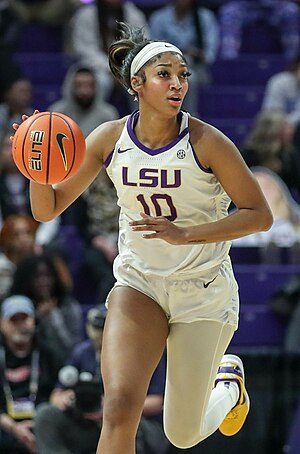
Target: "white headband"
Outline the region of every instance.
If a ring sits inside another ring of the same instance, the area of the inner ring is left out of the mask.
[[[153,42],[148,44],[142,48],[134,58],[131,64],[130,76],[132,77],[135,74],[151,59],[157,55],[161,53],[170,52],[175,52],[183,55],[180,49],[172,44],[164,42]]]

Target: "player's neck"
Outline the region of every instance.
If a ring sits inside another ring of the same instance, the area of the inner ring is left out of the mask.
[[[180,127],[177,120],[177,117],[157,117],[157,115],[151,115],[146,115],[140,116],[135,127],[135,133],[139,141],[148,147],[152,149],[156,149],[167,145],[178,136]]]

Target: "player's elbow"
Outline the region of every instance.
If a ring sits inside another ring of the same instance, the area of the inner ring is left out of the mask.
[[[273,221],[274,221],[272,213],[270,209],[267,209],[262,212],[260,219],[261,226],[261,231],[268,231],[271,227],[273,225]]]
[[[52,215],[48,212],[44,212],[36,211],[32,209],[32,215],[35,220],[39,222],[48,222],[53,220],[56,216]]]

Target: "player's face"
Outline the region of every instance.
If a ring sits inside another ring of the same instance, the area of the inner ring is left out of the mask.
[[[171,112],[176,113],[180,110],[185,96],[188,89],[188,79],[189,73],[186,64],[180,55],[169,53],[163,53],[154,63],[146,67],[145,70],[146,81],[143,85],[141,92],[141,98],[150,105],[163,112],[167,110]]]

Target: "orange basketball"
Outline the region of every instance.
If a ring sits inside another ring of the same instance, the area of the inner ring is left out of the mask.
[[[29,179],[36,182],[44,184],[54,184],[67,180],[77,172],[83,161],[86,148],[84,136],[80,128],[74,120],[63,114],[55,112],[42,112],[31,116],[21,124],[14,135],[12,147],[13,159],[20,172]]]

